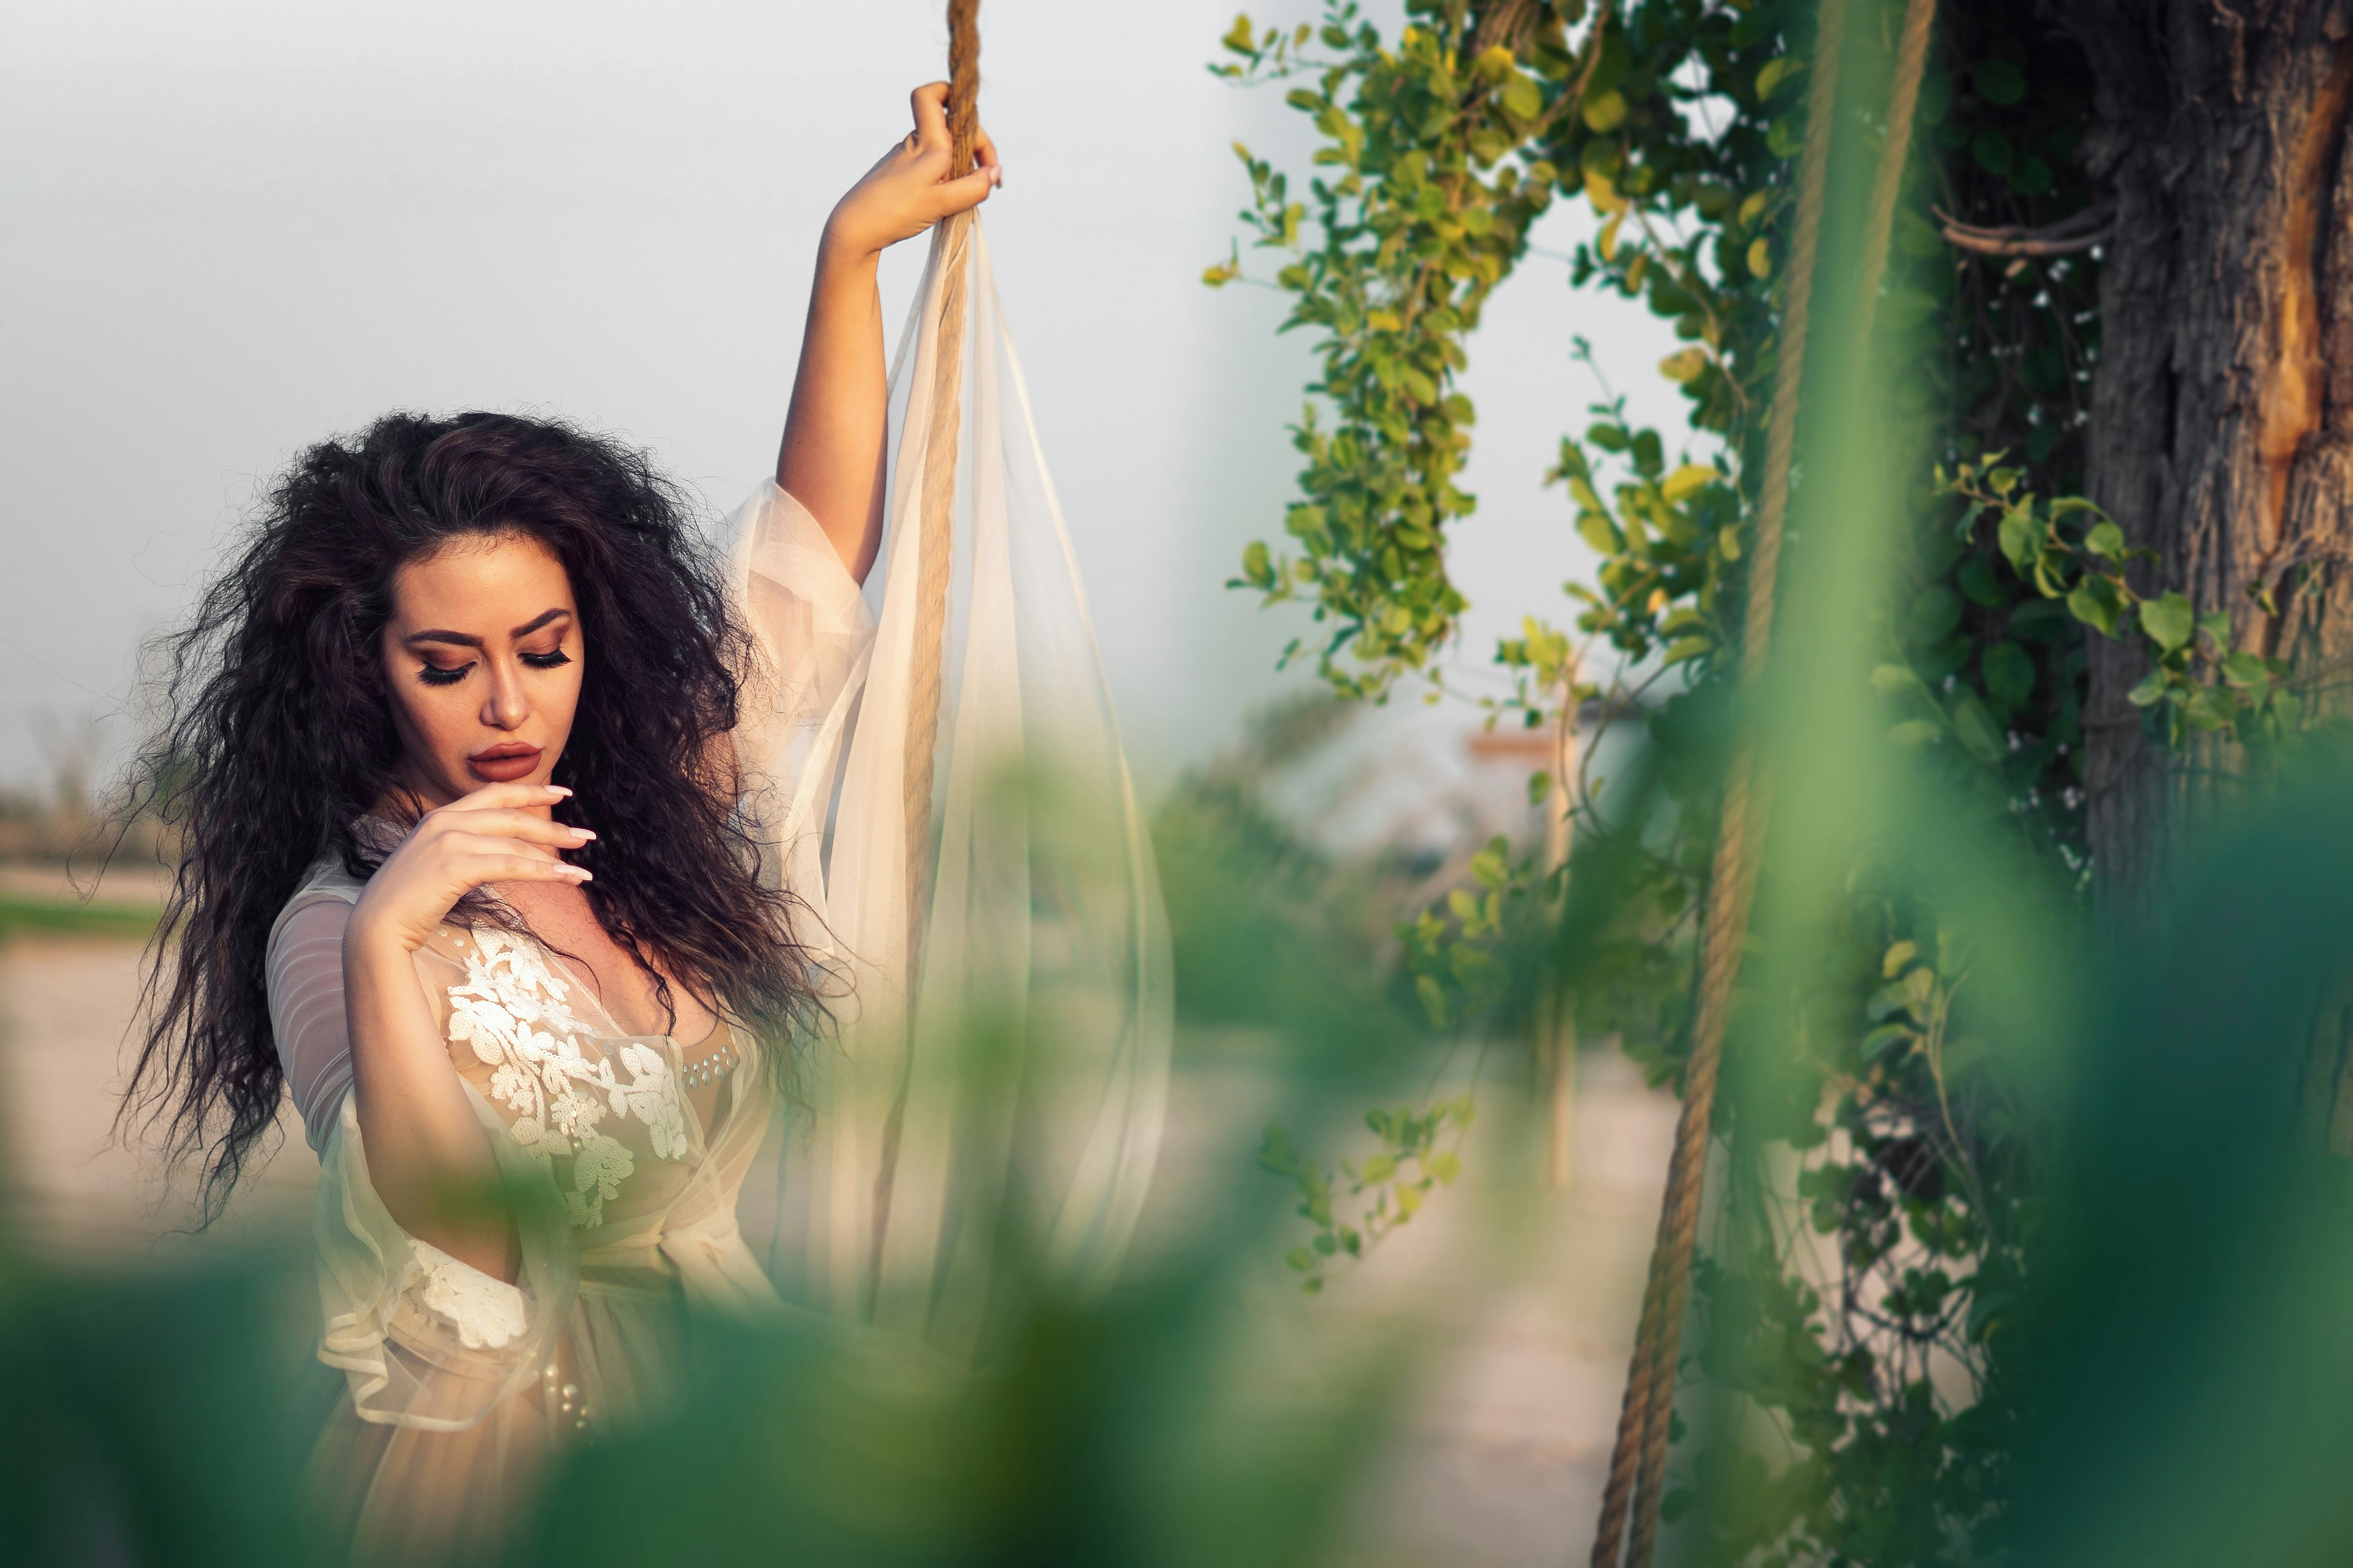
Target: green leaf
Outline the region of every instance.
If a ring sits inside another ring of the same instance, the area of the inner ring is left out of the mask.
[[[1362,1169],[1361,1181],[1367,1185],[1386,1182],[1396,1173],[1397,1162],[1393,1155],[1380,1154],[1366,1159]]]
[[[1715,645],[1711,637],[1694,637],[1679,639],[1667,648],[1663,662],[1669,666],[1685,662],[1712,651]]]
[[[2123,531],[2113,521],[2104,520],[2092,527],[2084,538],[2084,548],[2091,553],[2111,561],[2122,562],[2126,547]]]
[[[2160,667],[2153,669],[2127,693],[2127,701],[2134,706],[2143,708],[2151,707],[2163,700],[2169,683],[2168,672]]]
[[[2004,106],[2019,103],[2026,94],[2025,76],[2016,65],[1999,59],[1985,59],[1978,63],[1972,75],[1972,81],[1977,94],[1989,103]]]
[[[1966,598],[1984,607],[1996,608],[2006,605],[2011,597],[1995,574],[1986,556],[1972,553],[1956,574],[1954,580]]]
[[[2142,630],[2164,650],[2170,652],[2188,646],[2195,629],[2194,614],[2187,599],[2178,592],[2169,592],[2157,599],[2144,601],[2139,607],[2139,621]]]
[[[1877,1026],[1865,1036],[1860,1045],[1860,1052],[1865,1060],[1871,1060],[1897,1045],[1908,1046],[1916,1037],[1916,1029],[1904,1023],[1888,1023]]]
[[[1746,264],[1752,276],[1759,279],[1770,278],[1772,269],[1771,251],[1767,240],[1761,237],[1752,242],[1746,252]]]
[[[1965,749],[1980,761],[1990,764],[1999,763],[2008,752],[2007,738],[1982,702],[1974,693],[1964,693],[1953,707],[1951,714],[1955,732]]]
[[[1541,114],[1543,108],[1541,89],[1536,80],[1528,75],[1515,71],[1502,92],[1502,104],[1506,112],[1514,118],[1523,121],[1535,120]]]
[[[1883,663],[1874,668],[1870,679],[1875,690],[1887,696],[1926,694],[1926,687],[1916,673],[1909,666],[1896,663]]]
[[[2184,717],[2193,729],[2208,731],[2222,731],[2233,726],[2241,710],[2238,696],[2226,687],[2202,686],[2198,688],[2184,710]]]
[[[1628,104],[1623,95],[1614,89],[1588,96],[1582,108],[1582,118],[1588,129],[1598,134],[1606,134],[1617,129],[1625,121],[1628,112]]]
[[[2013,159],[2013,151],[2009,139],[1998,131],[1987,127],[1977,132],[1970,143],[1972,154],[1977,163],[1985,172],[1999,176],[2006,176],[2010,174]]]
[[[1658,367],[1662,377],[1680,384],[1688,384],[1702,375],[1710,365],[1710,357],[1704,349],[1694,347],[1679,351],[1661,360]],[[1714,469],[1701,468],[1704,483],[1715,477]]]
[[[1913,720],[1897,724],[1889,732],[1889,742],[1899,747],[1911,747],[1920,745],[1936,738],[1944,732],[1945,726],[1938,721],[1927,720]]]
[[[2003,704],[2013,707],[2024,703],[2031,694],[2035,679],[2033,662],[2015,642],[2004,641],[1987,650],[1980,659],[1980,672],[1989,693]]]
[[[2271,671],[2267,662],[2258,655],[2247,650],[2234,650],[2222,658],[2221,671],[2225,681],[2234,688],[2261,688],[2268,685],[2271,679]]]
[[[1245,547],[1242,564],[1245,579],[1254,586],[1271,590],[1274,585],[1274,575],[1268,546],[1262,542],[1253,542]]]
[[[2123,606],[2114,585],[2105,579],[2092,577],[2080,582],[2066,595],[2067,607],[2077,619],[2100,630],[2104,635],[2115,636],[2123,619]]]
[[[1713,467],[1701,464],[1684,464],[1667,475],[1660,483],[1661,492],[1670,503],[1680,504],[1703,490],[1720,477]]]
[[[1429,974],[1416,976],[1415,984],[1417,994],[1423,1005],[1431,1027],[1436,1030],[1444,1030],[1448,1026],[1448,1008],[1443,992],[1437,981]]]
[[[1919,949],[1915,942],[1906,940],[1893,944],[1883,957],[1883,977],[1892,980],[1906,970],[1918,956]]]
[[[1315,1267],[1315,1256],[1307,1246],[1302,1245],[1290,1248],[1284,1255],[1286,1264],[1294,1270],[1304,1272]]]
[[[1769,100],[1781,84],[1804,67],[1806,62],[1797,56],[1781,56],[1771,60],[1759,69],[1755,85],[1757,96],[1760,101]]]
[[[1961,598],[1949,589],[1939,585],[1930,588],[1915,599],[1905,614],[1904,629],[1907,642],[1923,647],[1936,642],[1949,634],[1957,626],[1963,609]]]
[[[2025,574],[2043,543],[2044,531],[2039,521],[2023,510],[2012,510],[2004,512],[1998,526],[1998,540],[2003,554],[2021,574]]]

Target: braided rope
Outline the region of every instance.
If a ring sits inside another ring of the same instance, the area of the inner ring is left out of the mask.
[[[1672,1410],[1681,1320],[1698,1215],[1724,1030],[1754,889],[1750,816],[1751,755],[1744,746],[1727,776],[1703,940],[1699,1010],[1640,1323],[1591,1560],[1592,1568],[1615,1568],[1629,1511],[1640,1500],[1628,1561],[1641,1568],[1654,1548],[1662,1473],[1648,1462],[1652,1426],[1664,1436]],[[1741,679],[1753,690],[1768,650],[1821,220],[1845,23],[1846,0],[1821,0],[1792,246],[1744,631]]]
[[[1754,894],[1767,799],[1745,745],[1727,776],[1704,943],[1698,1016],[1659,1226],[1592,1556],[1593,1568],[1614,1568],[1629,1508],[1638,1508],[1626,1556],[1630,1568],[1648,1568],[1655,1551],[1676,1384],[1678,1356],[1723,1042]],[[1742,650],[1741,681],[1751,692],[1758,688],[1769,646],[1828,168],[1845,20],[1845,0],[1822,0],[1800,173],[1799,199],[1767,437],[1767,452]],[[1859,276],[1863,280],[1853,339],[1858,359],[1868,343],[1932,30],[1936,0],[1908,0],[1890,101],[1886,136],[1874,174]]]
[[[920,495],[914,646],[902,765],[907,919],[905,976],[910,1041],[931,878],[932,822],[951,568],[973,217],[967,211],[943,220],[940,247],[942,290]],[[946,108],[952,143],[951,180],[973,171],[978,79],[977,0],[949,0],[950,86]],[[908,1082],[903,1075],[885,1124],[877,1176],[866,1297],[870,1317],[879,1302],[881,1275]]]

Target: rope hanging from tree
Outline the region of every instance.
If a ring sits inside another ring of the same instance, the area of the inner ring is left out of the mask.
[[[930,900],[937,737],[954,543],[954,526],[973,216],[968,210],[943,219],[941,315],[921,483],[917,613],[903,763],[907,939],[904,979],[912,1017]],[[977,0],[948,0],[950,72],[946,113],[952,142],[951,180],[974,170],[978,76]],[[876,1179],[870,1281],[867,1295],[871,1309],[879,1283],[904,1110],[903,1088],[884,1131],[883,1158]]]
[[[1703,950],[1699,1000],[1682,1105],[1641,1316],[1591,1557],[1592,1568],[1616,1568],[1630,1507],[1635,1515],[1625,1560],[1630,1568],[1649,1568],[1655,1550],[1676,1385],[1679,1350],[1724,1037],[1753,900],[1767,802],[1755,773],[1753,747],[1742,746],[1727,776]],[[1741,683],[1751,696],[1758,689],[1768,651],[1805,357],[1846,25],[1846,0],[1821,0],[1792,245],[1742,647]],[[1858,316],[1852,335],[1858,361],[1868,344],[1934,20],[1935,0],[1908,0],[1894,69],[1884,142],[1877,160],[1859,267]]]

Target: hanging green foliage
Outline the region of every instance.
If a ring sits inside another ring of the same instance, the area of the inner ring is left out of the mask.
[[[1394,38],[1340,2],[1310,25],[1234,24],[1217,72],[1240,83],[1284,79],[1319,139],[1304,184],[1245,148],[1250,244],[1207,274],[1222,286],[1264,253],[1320,363],[1293,438],[1306,461],[1280,542],[1251,545],[1233,585],[1308,609],[1318,670],[1342,694],[1380,699],[1409,677],[1440,688],[1462,606],[1443,549],[1475,505],[1458,485],[1476,412],[1456,384],[1492,290],[1529,261],[1528,231],[1556,200],[1579,200],[1591,215],[1565,280],[1643,305],[1683,344],[1655,367],[1686,399],[1688,448],[1600,398],[1545,476],[1597,564],[1556,601],[1533,597],[1494,654],[1511,687],[1484,700],[1492,723],[1639,722],[1657,788],[1618,821],[1589,778],[1568,780],[1583,861],[1613,856],[1621,874],[1609,928],[1581,932],[1580,1026],[1616,1034],[1656,1081],[1679,1081],[1727,733],[1768,382],[1773,373],[1814,7],[1784,0],[1641,0],[1625,5],[1409,0]],[[1901,574],[1874,633],[1889,741],[1944,777],[1950,796],[2050,867],[2056,888],[2084,887],[2083,725],[2087,636],[2141,638],[2157,667],[2136,698],[2153,733],[2179,744],[2204,731],[2275,742],[2301,721],[2279,665],[2228,650],[2227,626],[2197,624],[2179,596],[2138,595],[2118,531],[2077,497],[2096,322],[2097,253],[2007,259],[1953,247],[1947,225],[2051,226],[2093,199],[2074,154],[2093,112],[2083,58],[2023,0],[2000,0],[1942,15],[1876,317],[1879,353],[1897,368],[1885,416],[1891,439],[1932,455],[1907,496]],[[2007,1366],[2038,1190],[2032,1129],[1970,1005],[1971,955],[1858,844],[1841,964],[1793,1005],[1804,1069],[1780,1103],[1736,1102],[1751,1149],[1776,1142],[1796,1155],[1796,1186],[1769,1191],[1764,1237],[1704,1254],[1695,1277],[1701,1374],[1746,1394],[1788,1440],[1780,1464],[1722,1444],[1678,1458],[1671,1515],[1705,1490],[1711,1555],[1758,1562],[1950,1562],[1996,1541],[2014,1380]],[[1558,893],[1532,852],[1504,849],[1481,876],[1399,926],[1404,963],[1433,1022],[1450,1033],[1511,1028],[1539,977],[1489,969],[1527,963]],[[1901,7],[1859,4],[1852,28],[1891,48]],[[1324,1169],[1286,1143],[1269,1161],[1296,1181]]]

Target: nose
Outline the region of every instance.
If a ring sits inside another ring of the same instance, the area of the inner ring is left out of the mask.
[[[530,717],[530,704],[518,671],[510,659],[490,660],[490,679],[484,704],[480,716],[484,726],[502,731],[512,731],[521,727]]]

